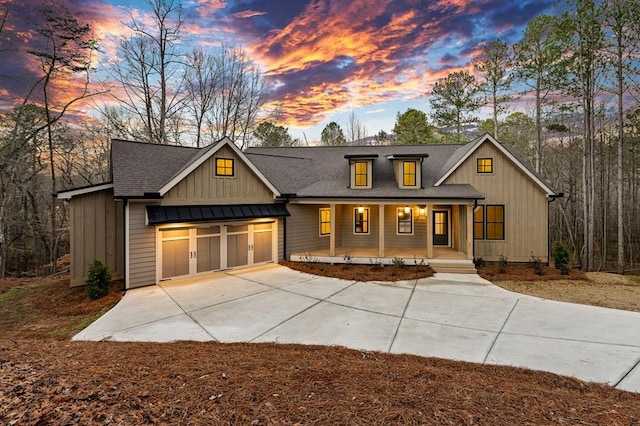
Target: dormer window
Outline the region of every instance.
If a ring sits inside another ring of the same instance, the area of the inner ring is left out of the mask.
[[[422,185],[422,164],[424,160],[429,155],[417,153],[415,154],[399,154],[386,156],[388,157],[386,158],[392,161],[397,184],[400,189],[419,189]]]
[[[416,186],[416,161],[410,160],[412,161],[403,161],[403,186]]]
[[[353,189],[370,189],[372,185],[373,160],[379,156],[376,154],[367,155],[363,154],[350,154],[343,156],[349,161],[350,175],[349,187]]]
[[[369,169],[367,161],[355,161],[354,163],[355,169],[354,174],[355,172],[354,179],[354,186],[359,187],[364,187],[368,186],[368,175],[369,177],[368,169]]]

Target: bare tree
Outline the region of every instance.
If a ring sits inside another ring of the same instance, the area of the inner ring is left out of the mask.
[[[366,128],[357,118],[354,111],[351,111],[348,118],[347,129],[346,127],[347,138],[348,142],[352,144],[361,141],[367,137],[367,132]]]
[[[218,140],[226,136],[232,139],[242,148],[248,145],[259,112],[265,100],[265,92],[262,72],[259,67],[250,60],[241,48],[223,46],[215,56],[214,65],[218,83],[213,107],[207,118],[207,126],[212,140]]]
[[[181,58],[180,43],[183,38],[182,28],[183,22],[181,4],[179,0],[147,0],[152,12],[152,25],[137,19],[131,12],[129,27],[133,34],[120,41],[118,48],[118,57],[112,70],[112,74],[121,87],[123,96],[113,94],[128,110],[136,115],[144,124],[146,138],[151,142],[165,144],[169,142],[168,133],[170,124],[176,125],[176,118],[180,116],[184,103],[182,88],[184,80],[184,65]]]
[[[200,147],[202,143],[202,139],[207,113],[212,110],[215,104],[219,89],[220,81],[220,77],[222,70],[216,66],[216,58],[206,53],[201,49],[195,49],[192,53],[187,56],[187,71],[186,84],[185,88],[188,96],[187,104],[195,123],[195,128],[196,146]]]

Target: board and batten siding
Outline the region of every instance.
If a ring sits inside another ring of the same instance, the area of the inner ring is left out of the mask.
[[[308,205],[294,204],[290,203],[286,206],[292,216],[286,218],[287,234],[287,254],[296,253],[302,253],[316,250],[329,249],[330,241],[330,236],[320,236],[319,221],[319,208],[329,208],[329,205]]]
[[[75,196],[70,200],[70,214],[71,220],[70,243],[71,262],[70,269],[70,285],[74,287],[84,285],[91,263],[96,259],[100,260],[108,266],[113,275],[113,279],[123,279],[124,242],[123,233],[123,210],[121,201],[115,201],[112,189],[101,191]]]
[[[166,193],[162,201],[162,205],[197,205],[220,204],[261,204],[272,203],[274,199],[274,194],[231,148],[224,146]],[[220,177],[215,175],[215,164],[216,158],[229,158],[234,159],[234,176],[226,176]]]
[[[133,288],[156,284],[156,232],[154,227],[146,225],[146,205],[151,204],[148,202],[138,202],[130,201],[128,205],[128,221],[129,225],[128,240],[128,265],[127,288]]]
[[[491,261],[497,261],[501,255],[506,256],[508,261],[521,262],[528,262],[535,256],[546,262],[548,258],[548,205],[546,192],[507,157],[488,141],[483,144],[445,180],[444,184],[470,184],[485,196],[485,200],[479,200],[480,205],[500,204],[505,206],[505,240],[475,240],[475,256]],[[477,174],[477,158],[493,158],[493,174]]]

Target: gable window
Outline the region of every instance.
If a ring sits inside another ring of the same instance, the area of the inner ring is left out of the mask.
[[[478,206],[474,213],[474,239],[499,240],[505,240],[505,205],[487,205],[485,206]]]
[[[330,235],[331,226],[331,214],[329,208],[320,208],[320,235],[323,236]]]
[[[234,159],[224,158],[216,158],[216,167],[215,172],[216,176],[234,176]]]
[[[403,161],[403,186],[416,186],[416,161]]]
[[[354,186],[359,187],[364,187],[368,186],[368,162],[364,161],[358,161],[354,163],[355,173]]]
[[[478,158],[477,161],[477,173],[484,173],[488,174],[493,173],[493,163],[492,158]]]
[[[397,235],[413,235],[413,210],[403,207],[397,209]]]
[[[354,234],[369,234],[369,208],[359,207],[354,208]]]

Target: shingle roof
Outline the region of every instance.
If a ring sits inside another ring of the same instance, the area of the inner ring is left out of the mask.
[[[251,148],[246,151],[248,157],[283,194],[295,194],[299,197],[342,197],[375,198],[381,197],[392,198],[483,198],[481,194],[470,185],[442,185],[438,187],[432,187],[443,172],[443,167],[456,152],[467,145],[417,145],[415,146],[373,146],[323,147]],[[409,156],[422,156],[428,154],[423,163],[422,189],[408,190],[398,188],[391,161],[387,157],[392,155]],[[378,154],[378,158],[372,158],[372,188],[366,190],[349,188],[349,163],[345,156],[364,156]]]
[[[146,193],[155,193],[167,182],[202,153],[205,149],[200,149],[180,146],[155,144],[118,140],[113,140],[111,150],[112,176],[115,197],[142,197]]]

